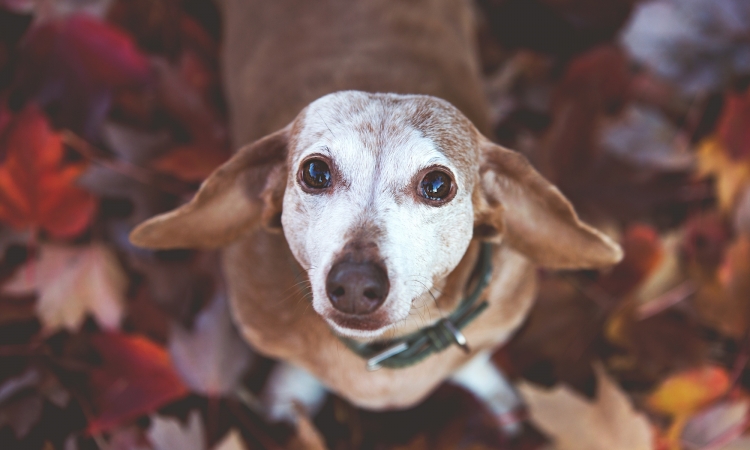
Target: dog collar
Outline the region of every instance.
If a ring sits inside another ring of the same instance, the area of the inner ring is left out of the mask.
[[[492,244],[483,243],[481,249],[478,275],[476,285],[470,294],[462,300],[458,307],[448,316],[429,326],[402,337],[384,342],[363,343],[342,336],[336,335],[349,349],[367,361],[366,368],[371,371],[384,367],[392,369],[403,368],[416,364],[431,355],[438,353],[455,344],[467,353],[470,351],[467,341],[461,331],[482,312],[488,307],[487,300],[477,304],[479,298],[491,279],[492,271]]]

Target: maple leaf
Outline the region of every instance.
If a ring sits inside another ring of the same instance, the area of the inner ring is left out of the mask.
[[[194,391],[211,396],[227,395],[233,391],[253,357],[250,349],[233,326],[225,296],[219,290],[209,306],[196,317],[192,333],[178,325],[174,326],[169,346],[169,351],[175,366],[185,381]]]
[[[188,390],[174,370],[168,354],[164,348],[141,336],[116,333],[102,333],[91,336],[91,341],[103,360],[103,365],[90,372],[90,384],[97,413],[95,418],[89,423],[88,431],[93,433],[107,430],[122,423],[151,412],[160,407],[187,394]]]
[[[539,388],[524,382],[518,387],[529,406],[531,421],[554,440],[558,450],[645,450],[653,448],[652,432],[646,417],[634,410],[626,395],[604,371],[601,367],[595,366],[598,386],[596,400],[589,401],[564,386],[558,386],[551,390]]]
[[[63,160],[64,153],[60,137],[50,129],[47,119],[36,106],[30,105],[14,118],[0,138],[0,148],[5,148],[6,158],[0,166],[0,220],[18,229],[33,227],[42,228],[54,237],[62,238],[75,236],[83,231],[91,221],[96,205],[95,199],[89,193],[73,184],[86,166],[78,164],[65,164]]]
[[[96,244],[86,247],[79,247],[45,244],[40,247],[38,260],[29,262],[17,272],[14,276],[3,288],[4,293],[19,295],[36,291],[39,295],[36,310],[43,325],[49,333],[63,328],[76,332],[89,312],[101,327],[112,330],[118,328],[123,312],[128,279],[112,251],[102,244]]]

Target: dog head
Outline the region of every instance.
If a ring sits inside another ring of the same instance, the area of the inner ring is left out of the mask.
[[[208,178],[190,204],[141,224],[130,236],[135,244],[151,248],[220,247],[238,238],[260,223],[271,229],[281,228],[297,261],[307,270],[312,289],[314,309],[339,333],[355,337],[376,337],[408,316],[414,300],[426,293],[457,266],[473,238],[506,242],[540,265],[556,268],[587,268],[614,264],[622,257],[619,247],[604,235],[579,220],[569,202],[520,155],[487,141],[458,110],[438,98],[414,95],[376,94],[348,91],[326,96],[309,105],[289,126],[240,150],[234,157]]]

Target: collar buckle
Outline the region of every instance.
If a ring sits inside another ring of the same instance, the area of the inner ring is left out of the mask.
[[[447,331],[448,330],[451,334],[455,343],[466,353],[470,353],[470,348],[466,338],[461,332],[451,321],[446,319],[441,322]]]
[[[373,371],[377,370],[381,368],[380,363],[389,358],[393,356],[403,352],[408,349],[409,345],[405,342],[401,342],[397,344],[389,347],[380,352],[367,360],[367,364],[366,367],[368,371]]]

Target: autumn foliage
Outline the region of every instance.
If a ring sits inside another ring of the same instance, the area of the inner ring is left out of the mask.
[[[750,448],[750,37],[750,4],[744,0],[476,0],[479,26],[477,38],[496,141],[521,152],[573,202],[582,217],[620,242],[626,254],[621,264],[605,271],[539,272],[539,298],[521,330],[492,358],[513,383],[524,405],[498,418],[467,392],[449,382],[412,410],[374,413],[362,410],[331,394],[312,416],[300,409],[297,424],[272,423],[259,396],[275,363],[253,352],[232,326],[216,253],[180,250],[152,252],[133,247],[126,237],[137,223],[189,200],[203,179],[230,156],[226,113],[219,73],[221,18],[210,0],[0,0],[0,449],[236,450],[241,449],[446,449],[675,450]]]

